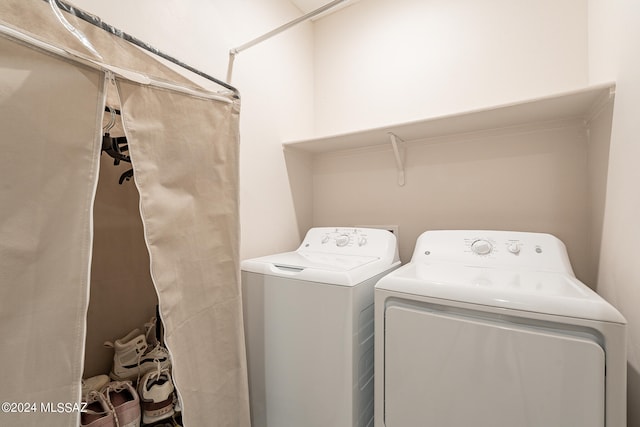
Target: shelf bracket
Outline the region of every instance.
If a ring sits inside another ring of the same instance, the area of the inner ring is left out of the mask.
[[[386,132],[388,133],[393,150],[398,174],[398,186],[404,186],[405,184],[404,156],[405,152],[404,141],[392,132]],[[399,147],[399,142],[403,144]]]

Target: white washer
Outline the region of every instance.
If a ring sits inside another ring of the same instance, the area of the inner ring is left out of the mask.
[[[356,228],[334,228],[312,228],[296,251],[243,261],[241,265],[246,345],[247,349],[252,427],[348,427],[373,426],[374,322],[374,284],[383,276],[400,265],[395,236],[387,230]]]
[[[375,361],[375,427],[400,427],[435,426],[442,427],[538,427],[626,427],[626,322],[622,315],[574,276],[563,243],[551,235],[533,233],[486,231],[428,231],[419,237],[411,262],[381,279],[375,289],[376,356]]]

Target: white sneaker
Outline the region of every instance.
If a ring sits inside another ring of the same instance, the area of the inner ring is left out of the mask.
[[[83,401],[87,402],[90,392],[95,391],[100,391],[108,382],[109,384],[110,378],[106,375],[99,375],[82,380],[82,397]]]
[[[174,385],[170,373],[168,369],[159,368],[146,373],[141,379],[138,386],[138,391],[140,398],[142,409],[142,419],[144,424],[150,424],[174,416]]]
[[[118,427],[139,427],[141,418],[140,402],[139,397],[135,389],[132,385],[130,381],[117,381],[108,383],[101,392],[107,402],[114,412]]]
[[[135,380],[139,378],[147,372],[157,367],[158,362],[162,368],[168,368],[170,365],[170,358],[167,350],[158,343],[150,349],[145,336],[139,329],[135,329],[124,337],[115,341],[115,343],[109,342],[104,343],[105,347],[114,348],[114,360],[112,369],[109,375],[112,379],[120,381]]]
[[[145,334],[148,345],[152,347],[160,343],[156,337],[158,329],[157,319],[155,316],[150,319],[150,321],[144,324]],[[161,333],[164,331],[160,331]]]
[[[179,394],[177,389],[175,390],[176,394],[176,397],[174,406],[174,410],[177,414],[178,413],[182,411],[182,405],[181,398]]]
[[[87,405],[84,411],[80,415],[80,427],[117,427],[115,413],[102,394],[97,391],[93,390],[88,393],[86,399]]]

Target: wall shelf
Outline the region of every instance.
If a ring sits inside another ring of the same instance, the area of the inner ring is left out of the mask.
[[[615,94],[615,83],[607,83],[569,92],[497,106],[392,125],[341,134],[284,142],[283,145],[286,150],[291,148],[313,153],[318,153],[347,150],[389,144],[389,135],[393,134],[407,142],[426,139],[530,124],[573,119],[581,119],[587,121],[597,113]]]

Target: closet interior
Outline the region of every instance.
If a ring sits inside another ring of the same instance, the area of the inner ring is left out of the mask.
[[[139,193],[133,181],[120,180],[131,168],[131,162],[117,161],[103,149],[100,159],[100,168],[93,215],[94,229],[93,254],[91,264],[91,277],[90,298],[87,316],[87,332],[84,368],[84,378],[102,374],[108,374],[113,360],[113,350],[104,347],[103,343],[123,337],[130,331],[143,325],[156,315],[157,296],[149,270],[149,254],[145,243],[143,225],[139,209]],[[109,131],[111,137],[124,138],[121,121],[117,115],[117,125]],[[111,112],[105,112],[105,122],[109,123],[111,119]]]

